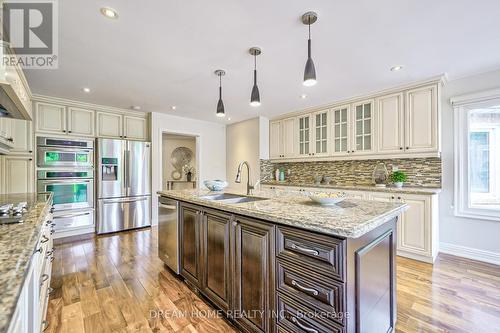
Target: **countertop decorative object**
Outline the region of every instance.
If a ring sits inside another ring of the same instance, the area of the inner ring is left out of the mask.
[[[311,183],[302,183],[280,182],[261,182],[261,185],[269,185],[298,187],[315,188],[338,190],[368,191],[375,192],[401,193],[412,194],[436,194],[441,192],[441,188],[431,187],[410,187],[398,188],[389,186],[385,187],[377,187],[373,185],[337,185],[333,184],[329,185],[318,185]]]
[[[386,183],[388,179],[388,171],[386,167],[385,163],[381,162],[379,163],[378,163],[374,169],[373,174],[373,181],[376,187],[386,187]]]
[[[319,204],[324,205],[331,205],[339,203],[346,199],[346,194],[343,192],[334,192],[330,193],[320,192],[310,192],[308,195],[311,200]]]
[[[44,218],[50,210],[50,204],[52,201],[52,194],[40,194],[31,193],[27,194],[12,194],[0,195],[0,205],[13,202],[21,202],[25,201],[31,207],[23,223],[0,225],[0,261],[0,332],[6,331],[17,304],[18,299],[25,280],[25,276],[30,265],[31,259],[38,241]]]
[[[208,200],[201,197],[211,193],[205,190],[174,190],[172,191],[159,191],[158,194],[172,199],[214,208],[232,213],[282,224],[330,235],[351,238],[358,238],[370,231],[399,215],[406,209],[407,205],[403,203],[393,202],[385,202],[347,199],[337,205],[329,206],[323,206],[312,203],[307,196],[287,193],[278,193],[272,190],[255,191],[254,196],[268,198],[268,200],[239,203],[225,203],[221,201]]]
[[[204,180],[204,185],[211,191],[221,191],[225,189],[228,185],[227,181],[221,180],[206,180],[205,182]]]

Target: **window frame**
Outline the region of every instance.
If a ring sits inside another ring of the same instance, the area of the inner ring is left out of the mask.
[[[469,144],[471,127],[470,122],[469,111],[480,108],[482,104],[487,108],[494,104],[500,105],[500,89],[451,98],[451,103],[454,109],[454,206],[454,215],[456,216],[477,219],[488,220],[500,222],[500,210],[496,209],[478,208],[470,207],[470,188],[468,172],[469,166]],[[473,131],[478,129],[472,128]]]

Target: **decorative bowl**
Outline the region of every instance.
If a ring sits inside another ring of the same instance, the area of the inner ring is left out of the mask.
[[[345,198],[346,200],[346,196],[345,192],[311,192],[308,196],[311,200],[322,205],[333,205],[342,202]]]
[[[205,183],[204,184],[209,190],[214,191],[221,191],[228,186],[228,183],[226,181],[222,180],[207,180],[203,182]]]

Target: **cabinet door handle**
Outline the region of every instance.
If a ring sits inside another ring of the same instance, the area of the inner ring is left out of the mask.
[[[310,327],[300,323],[298,319],[294,316],[293,315],[291,319],[292,321],[292,322],[307,332],[314,333],[318,333],[318,331]]]
[[[43,320],[42,325],[43,323],[43,327],[42,331],[45,331],[49,326],[49,321],[47,320]]]
[[[394,195],[393,197],[392,195],[391,199],[395,199]]]
[[[406,150],[409,150],[409,147],[406,147]]]
[[[14,142],[14,139],[11,137],[7,139],[7,141],[12,142]]]
[[[319,251],[310,249],[303,247],[300,246],[293,243],[291,246],[293,250],[294,249],[295,249],[312,255],[317,256],[319,255]]]
[[[292,279],[291,283],[292,283],[293,286],[295,286],[301,290],[305,292],[311,293],[315,296],[316,296],[320,293],[318,291],[312,288],[310,288],[300,285],[299,283]]]
[[[71,129],[70,131],[69,129],[68,133],[72,133]]]
[[[401,200],[401,197],[398,197],[398,200]]]
[[[37,252],[41,253],[42,251],[42,247],[38,248],[38,249],[34,251],[34,254],[38,253]]]
[[[41,278],[41,284],[42,284],[48,280],[49,279],[49,275],[47,274],[43,274]]]
[[[401,150],[403,150],[403,147],[398,148]]]
[[[42,238],[41,243],[45,243],[50,239],[48,238],[44,235],[42,235],[43,240]]]

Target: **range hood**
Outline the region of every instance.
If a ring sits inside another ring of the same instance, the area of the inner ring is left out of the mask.
[[[28,120],[32,120],[30,114],[29,110],[27,110],[26,106],[23,102],[17,91],[15,91],[8,79],[7,82],[0,82],[0,117],[6,117],[10,118]]]

